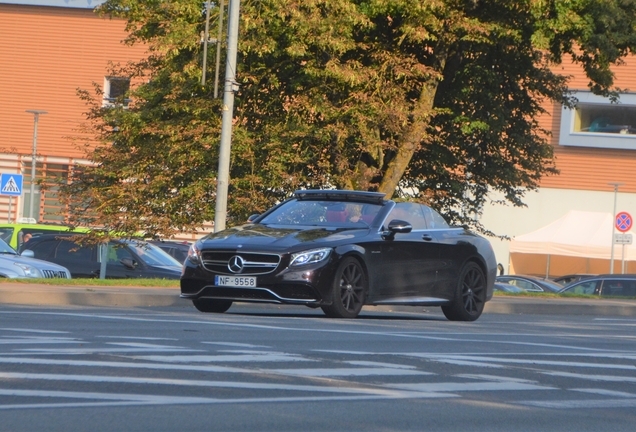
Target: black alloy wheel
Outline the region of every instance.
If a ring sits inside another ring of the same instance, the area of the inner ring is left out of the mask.
[[[478,319],[482,313],[485,305],[486,295],[486,279],[479,265],[473,262],[469,262],[461,270],[457,289],[455,297],[449,304],[442,306],[442,310],[447,319],[454,321],[474,321]]]
[[[343,260],[335,273],[331,294],[332,296],[332,304],[327,306],[323,306],[322,309],[327,316],[335,318],[354,318],[358,315],[365,303],[367,288],[367,278],[364,269],[358,260],[352,257],[348,257]]]
[[[202,298],[193,300],[193,304],[197,310],[201,312],[212,313],[224,313],[230,308],[232,304],[232,300],[221,300]]]

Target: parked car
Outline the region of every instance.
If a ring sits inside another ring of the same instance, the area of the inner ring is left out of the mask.
[[[521,288],[528,292],[538,292],[555,293],[559,291],[564,287],[550,280],[533,276],[525,275],[505,275],[503,276],[498,276],[496,279],[497,282],[501,282],[516,286]]]
[[[75,228],[68,225],[58,224],[50,223],[52,224],[18,223],[8,223],[4,224],[0,224],[0,238],[16,250],[20,249],[23,242],[30,238],[39,236],[44,234],[63,233],[71,231],[78,233],[83,233],[88,231],[88,228],[78,227]]]
[[[183,263],[187,257],[189,249],[191,244],[185,241],[181,242],[177,241],[159,240],[153,240],[147,242],[157,246],[164,251],[181,263]]]
[[[568,285],[572,283],[595,276],[597,276],[594,274],[568,274],[570,275],[559,276],[561,277],[552,278],[552,282],[553,281],[563,286]]]
[[[146,242],[133,240],[113,240],[108,245],[106,271],[106,278],[150,278],[179,279],[181,272],[181,264],[159,248]],[[22,246],[22,254],[32,250],[35,257],[62,265],[69,269],[73,278],[96,278],[100,276],[102,250],[100,246],[93,244],[79,244],[74,241],[79,234],[59,233],[61,234],[47,234],[35,237]]]
[[[494,291],[497,292],[497,291],[507,293],[520,293],[525,292],[525,290],[517,286],[506,283],[500,282],[495,282],[494,287]]]
[[[607,274],[591,277],[571,284],[563,288],[559,293],[566,294],[580,294],[597,295],[603,297],[636,297],[636,274]]]
[[[355,318],[364,305],[440,305],[446,317],[451,320],[474,321],[481,315],[486,301],[491,300],[497,267],[493,250],[488,240],[463,228],[449,226],[440,214],[424,205],[386,200],[383,193],[337,190],[304,190],[295,192],[292,197],[257,217],[250,218],[250,223],[208,235],[191,246],[181,281],[181,297],[192,300],[195,307],[202,312],[225,312],[233,302],[267,302],[285,304],[299,304],[321,308],[330,317]]]
[[[0,277],[7,278],[58,278],[71,279],[71,274],[68,269],[60,265],[34,258],[32,252],[28,252],[21,255],[8,245],[4,240],[0,239]]]

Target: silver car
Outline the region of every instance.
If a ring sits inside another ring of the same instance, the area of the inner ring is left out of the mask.
[[[68,269],[62,266],[49,262],[33,258],[34,254],[32,251],[24,251],[23,255],[19,254],[4,241],[0,239],[0,277],[9,278],[60,278],[71,279],[71,275]]]

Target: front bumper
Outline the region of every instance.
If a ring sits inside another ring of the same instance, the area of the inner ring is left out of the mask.
[[[336,264],[332,258],[323,263],[313,264],[291,269],[282,265],[271,273],[263,275],[257,275],[257,287],[232,287],[218,286],[214,284],[215,276],[227,276],[229,273],[218,273],[207,270],[186,260],[180,284],[181,288],[181,298],[194,300],[200,298],[219,299],[246,302],[289,304],[300,304],[312,306],[319,306],[331,304],[331,298],[330,293],[333,282],[333,275]]]

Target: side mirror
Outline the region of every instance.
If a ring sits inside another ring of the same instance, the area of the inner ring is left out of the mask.
[[[133,259],[129,258],[124,258],[120,260],[121,264],[125,266],[127,268],[133,270],[137,267],[137,264]]]
[[[389,222],[388,226],[388,230],[382,233],[383,238],[392,240],[396,233],[410,233],[412,230],[412,226],[409,222],[402,220],[394,219]]]
[[[409,222],[402,220],[397,219],[393,219],[389,224],[388,226],[388,230],[393,233],[410,233],[412,230],[412,226]]]
[[[254,220],[260,216],[260,214],[253,214],[247,218],[247,223],[254,223]]]
[[[24,249],[20,254],[21,256],[30,258],[34,258],[35,256],[34,251],[28,249]]]

